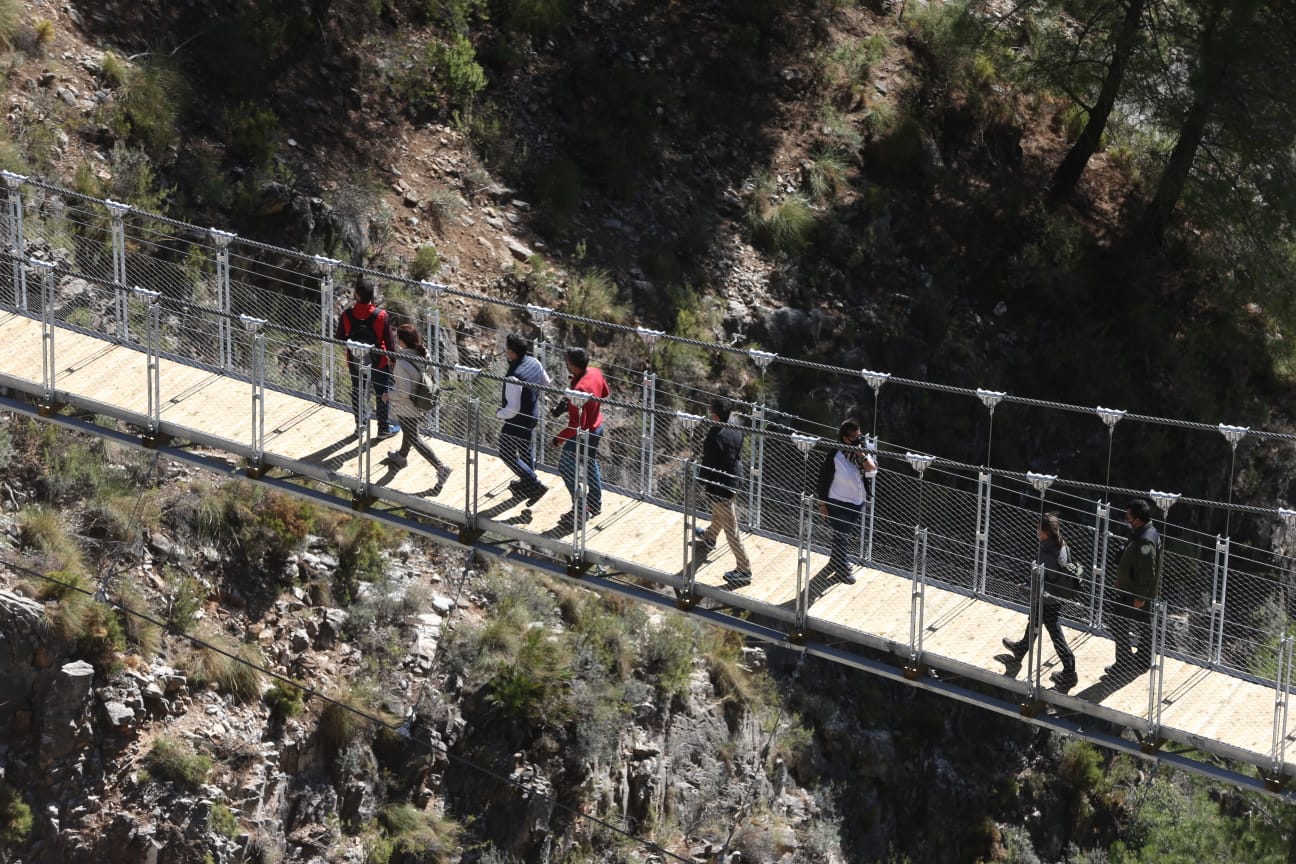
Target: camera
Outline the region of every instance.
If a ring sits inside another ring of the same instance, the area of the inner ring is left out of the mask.
[[[563,396],[550,410],[551,416],[558,417],[569,411],[569,399]]]

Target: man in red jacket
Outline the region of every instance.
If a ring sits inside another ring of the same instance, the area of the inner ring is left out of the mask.
[[[353,291],[355,303],[339,315],[335,331],[335,339],[372,345],[382,351],[394,350],[394,330],[388,313],[374,305],[374,288],[362,275],[357,278]],[[389,405],[384,396],[391,386],[391,360],[387,355],[373,352],[353,352],[348,348],[346,355],[351,384],[351,404],[358,423],[362,422],[368,406],[359,406],[360,364],[367,362],[371,365],[371,388],[375,397],[378,428],[377,438],[384,438],[399,432],[401,427],[389,421]]]
[[[600,400],[608,397],[609,389],[600,369],[589,366],[588,354],[584,348],[573,347],[566,350],[565,361],[571,377],[570,389],[589,394],[582,407],[567,399],[562,399],[553,412],[558,415],[565,408],[568,414],[568,423],[553,440],[553,445],[562,448],[559,461],[559,473],[573,499],[573,510],[564,515],[560,524],[573,525],[576,505],[575,494],[577,463],[576,447],[578,431],[585,430],[589,431],[589,455],[586,474],[587,490],[587,516],[596,516],[601,512],[602,498],[601,471],[598,459],[598,452],[603,432],[603,418],[600,408]]]

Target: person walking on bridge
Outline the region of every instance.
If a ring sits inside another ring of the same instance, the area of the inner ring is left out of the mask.
[[[503,421],[499,441],[499,456],[518,478],[508,485],[512,492],[527,499],[527,506],[534,505],[549,489],[536,475],[533,452],[533,434],[537,424],[538,408],[543,398],[543,388],[551,384],[550,378],[540,362],[530,354],[531,342],[519,333],[510,333],[506,339],[506,351],[509,362],[502,389],[501,404],[495,416]]]
[[[580,431],[588,431],[589,449],[586,474],[587,493],[585,514],[590,517],[598,515],[602,507],[601,471],[598,459],[599,447],[603,433],[603,418],[599,401],[608,398],[610,391],[601,370],[590,366],[588,354],[584,348],[572,347],[565,351],[565,362],[571,377],[569,388],[588,395],[581,407],[566,398],[559,402],[553,413],[558,416],[565,409],[568,414],[568,424],[553,440],[553,446],[562,448],[559,463],[559,472],[573,500],[573,509],[561,518],[559,528],[569,528],[574,524],[576,512],[577,436]]]
[[[381,352],[394,350],[395,341],[390,315],[375,305],[373,286],[361,275],[356,280],[353,290],[354,304],[342,312],[337,322],[334,339],[371,345],[379,350],[368,352],[347,350],[346,356],[351,385],[351,406],[359,424],[366,421],[368,406],[359,406],[361,363],[368,363],[371,367],[371,388],[375,397],[379,439],[393,435],[400,431],[400,427],[389,422],[389,405],[385,396],[391,384],[391,358]]]
[[[844,582],[853,585],[856,581],[849,559],[850,549],[857,537],[862,509],[867,497],[867,476],[877,471],[877,464],[864,447],[860,424],[855,418],[848,418],[840,424],[838,445],[829,450],[822,463],[817,477],[817,493],[820,513],[827,518],[832,532],[830,551],[829,570]]]
[[[395,358],[393,388],[382,396],[399,420],[399,427],[402,433],[399,449],[389,452],[385,461],[397,468],[405,468],[411,447],[435,467],[438,487],[443,486],[452,469],[440,459],[421,436],[419,429],[425,412],[416,407],[412,398],[424,373],[417,360],[397,354]],[[407,324],[401,324],[395,331],[399,350],[426,359],[428,352],[416,328]]]
[[[1159,535],[1152,523],[1152,504],[1145,498],[1135,498],[1128,503],[1124,518],[1131,529],[1132,535],[1119,560],[1111,610],[1113,614],[1112,629],[1115,651],[1115,662],[1104,670],[1108,675],[1136,676],[1148,670],[1151,664],[1152,624],[1152,605],[1159,592],[1158,559],[1161,551]],[[1137,640],[1137,654],[1128,640],[1132,631]]]
[[[725,583],[733,589],[751,584],[751,566],[738,529],[735,501],[735,493],[740,474],[743,437],[741,429],[729,423],[733,407],[727,398],[716,396],[710,401],[710,416],[715,425],[709,431],[703,443],[702,464],[699,479],[703,483],[711,507],[711,524],[706,528],[695,528],[696,538],[707,552],[714,550],[719,533],[723,531],[735,558],[735,569],[724,574]]]
[[[1078,684],[1074,655],[1067,642],[1060,618],[1065,591],[1070,582],[1070,576],[1066,569],[1069,559],[1070,551],[1063,536],[1060,520],[1054,512],[1043,515],[1037,528],[1038,546],[1036,562],[1044,566],[1042,623],[1048,633],[1063,668],[1050,676],[1056,688],[1064,692]],[[1003,644],[1012,654],[1019,664],[1040,632],[1040,621],[1032,620],[1035,615],[1035,596],[1033,595],[1026,632],[1020,640],[1002,639]]]

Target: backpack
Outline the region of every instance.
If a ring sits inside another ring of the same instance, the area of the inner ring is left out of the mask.
[[[386,310],[375,310],[368,318],[362,319],[356,317],[351,309],[347,309],[344,313],[350,325],[347,332],[347,338],[352,341],[376,346],[380,346],[379,331],[386,331]],[[381,355],[370,353],[370,364],[374,366],[380,365]]]
[[[414,390],[410,396],[411,404],[418,410],[424,412],[430,411],[435,405],[435,391],[427,368],[418,362],[415,367],[419,370],[419,376],[415,384]]]
[[[1074,599],[1079,596],[1083,586],[1086,568],[1081,563],[1070,560],[1068,547],[1064,547],[1060,558],[1061,572],[1048,572],[1049,592],[1063,599]]]

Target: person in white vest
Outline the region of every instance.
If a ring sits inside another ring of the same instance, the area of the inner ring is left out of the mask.
[[[827,452],[818,473],[817,492],[820,513],[827,518],[832,532],[829,567],[829,572],[848,584],[854,584],[857,580],[852,571],[849,554],[852,546],[857,540],[861,514],[868,492],[868,477],[877,471],[877,465],[865,448],[859,421],[849,417],[839,425],[839,442]]]

